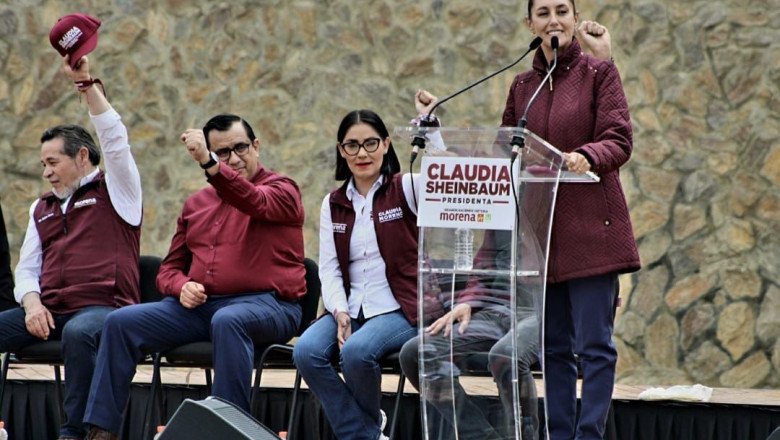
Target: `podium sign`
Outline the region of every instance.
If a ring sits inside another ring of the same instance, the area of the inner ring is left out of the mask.
[[[422,181],[419,195],[418,306],[420,329],[418,339],[419,385],[425,439],[522,439],[546,429],[539,420],[548,420],[540,414],[534,376],[545,378],[540,369],[539,354],[545,349],[542,345],[543,310],[549,241],[557,188],[560,182],[583,184],[599,180],[595,175],[579,175],[563,170],[563,153],[525,129],[525,144],[510,169],[510,143],[516,130],[512,128],[478,129],[442,128],[425,128],[429,141],[421,163]],[[455,227],[473,230],[475,255],[470,269],[455,266]],[[478,393],[484,397],[484,386],[495,387],[500,403],[493,405],[479,404],[471,394]],[[411,127],[395,130],[396,141],[410,140],[421,129]],[[438,319],[451,320],[452,328],[431,332],[428,327]],[[469,315],[468,325],[462,318]]]
[[[425,227],[512,230],[515,210],[510,167],[508,160],[490,158],[478,159],[425,155],[422,160],[420,176],[420,191],[418,213],[418,226]],[[515,163],[515,175],[518,168]]]

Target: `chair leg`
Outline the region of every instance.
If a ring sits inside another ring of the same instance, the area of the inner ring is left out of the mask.
[[[158,352],[153,355],[153,373],[150,386],[149,398],[147,399],[146,412],[143,426],[142,439],[147,440],[152,432],[152,425],[155,414],[155,404],[157,404],[157,411],[162,411],[161,396],[162,398],[161,387],[161,356]],[[159,417],[163,417],[161,413]]]
[[[296,369],[296,374],[294,383],[293,392],[291,403],[290,413],[287,428],[287,439],[290,440],[294,439],[293,432],[293,428],[297,413],[297,400],[301,385],[301,377],[300,373]]]
[[[4,353],[2,356],[2,371],[0,374],[2,375],[0,383],[0,411],[2,410],[3,399],[5,394],[6,388],[6,383],[10,360],[11,353]],[[3,416],[2,412],[0,412],[0,420],[7,420]]]
[[[64,408],[62,388],[62,382],[60,366],[55,364],[54,368],[55,380],[55,389],[56,397],[59,409],[60,417],[60,421],[65,421],[66,417],[65,415]]]
[[[255,367],[255,375],[250,396],[250,412],[254,410],[256,405],[260,389],[262,371],[263,369],[263,359],[261,358],[257,363]]]
[[[396,432],[396,430],[399,414],[401,400],[403,396],[403,392],[406,378],[404,373],[401,369],[399,376],[399,380],[393,412],[392,419],[390,422],[390,431],[389,440],[394,440]]]
[[[205,374],[206,383],[208,394],[208,395],[212,395],[212,373],[211,369],[207,368],[205,370],[204,368]]]

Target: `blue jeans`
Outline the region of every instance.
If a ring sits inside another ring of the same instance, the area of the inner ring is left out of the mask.
[[[380,434],[381,369],[378,362],[385,356],[399,350],[406,341],[415,336],[417,329],[410,324],[401,311],[397,311],[375,316],[362,323],[352,319],[352,334],[339,352],[337,337],[337,324],[332,314],[325,315],[309,327],[295,344],[294,359],[297,368],[313,393],[317,396],[337,438],[341,440],[355,439],[376,440]],[[338,355],[343,375],[342,380],[332,362]]]
[[[548,426],[551,440],[569,440],[602,439],[612,395],[617,357],[617,353],[612,340],[615,306],[619,288],[617,274],[609,274],[547,285],[545,316],[545,355],[544,372],[546,383]],[[579,355],[582,366],[583,375],[579,421],[576,420],[576,391],[577,369],[575,354]]]
[[[112,307],[98,306],[90,306],[71,314],[53,314],[55,328],[51,330],[49,340],[62,340],[62,354],[64,361],[65,376],[64,409],[66,419],[60,427],[60,436],[84,437],[86,429],[82,422],[95,366],[95,360],[104,321],[109,313],[116,310]],[[25,311],[21,308],[16,308],[0,313],[0,352],[15,351],[41,340],[28,332],[25,325]]]
[[[148,303],[125,307],[109,315],[105,323],[103,341],[98,352],[95,374],[90,391],[84,422],[118,434],[121,427],[123,412],[127,403],[131,381],[135,373],[137,364],[146,353],[164,351],[187,343],[210,340],[214,345],[213,363],[215,374],[212,393],[249,412],[249,397],[255,345],[286,342],[296,334],[301,318],[301,310],[299,304],[277,300],[273,293],[254,293],[244,295],[212,296],[203,304],[193,309],[184,308],[176,298],[169,297],[155,303]]]

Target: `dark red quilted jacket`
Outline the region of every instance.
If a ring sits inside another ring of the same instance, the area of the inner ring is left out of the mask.
[[[619,167],[628,162],[632,149],[632,130],[627,102],[616,66],[611,61],[601,61],[583,53],[578,41],[574,40],[560,55],[557,68],[552,76],[552,91],[549,84],[544,86],[529,111],[527,128],[539,135],[561,151],[568,152],[577,151],[585,155],[591,163],[593,171],[602,178],[599,184],[560,184],[554,216],[548,266],[548,282],[557,282],[615,272],[632,272],[641,268],[626,201],[619,179]],[[502,119],[503,126],[517,126],[529,98],[546,73],[547,62],[540,48],[535,55],[532,70],[517,75],[511,86]]]

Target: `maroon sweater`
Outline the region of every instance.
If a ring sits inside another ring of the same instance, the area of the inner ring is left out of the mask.
[[[207,295],[224,295],[275,291],[282,300],[295,301],[306,293],[305,280],[303,233],[304,212],[299,189],[293,180],[260,167],[250,181],[220,162],[220,173],[208,178],[212,186],[196,192],[187,199],[180,215],[168,254],[162,263],[157,279],[158,289],[165,295],[178,296],[185,282],[194,281],[204,285]]]
[[[416,224],[417,216],[410,210],[403,192],[402,181],[402,173],[388,177],[374,195],[372,209],[372,218],[376,233],[380,254],[386,265],[386,276],[392,292],[406,318],[415,326],[418,321],[418,301],[417,290],[418,229]],[[336,252],[346,294],[350,295],[349,259],[350,242],[355,220],[355,213],[351,202],[346,195],[347,182],[343,186],[331,193],[330,199],[331,217],[334,224],[338,223],[345,224],[347,229],[342,233],[334,233]],[[426,302],[424,306],[426,313],[425,321],[440,316],[442,312],[442,307],[438,297],[438,287],[434,284],[426,284],[425,291],[431,294],[426,296]]]
[[[577,151],[588,158],[593,172],[600,176],[602,182],[595,184],[581,184],[563,183],[559,186],[553,223],[548,266],[548,281],[556,282],[616,272],[629,272],[639,270],[640,263],[626,201],[619,179],[619,167],[628,162],[632,149],[632,130],[629,112],[618,71],[613,62],[597,60],[583,53],[578,42],[574,39],[569,47],[560,54],[552,82],[553,90],[547,85],[542,88],[528,115],[527,127],[563,152]],[[547,62],[540,48],[536,54],[532,70],[517,75],[510,88],[502,121],[503,126],[516,126],[531,96],[546,73]]]
[[[118,307],[139,303],[139,254],[140,226],[129,225],[117,214],[112,205],[106,184],[104,173],[100,172],[93,180],[77,189],[69,201],[64,215],[60,208],[60,200],[51,192],[44,194],[36,206],[33,215],[41,242],[43,254],[40,283],[42,303],[53,313],[64,314],[75,312],[85,307],[98,305],[103,306]]]

